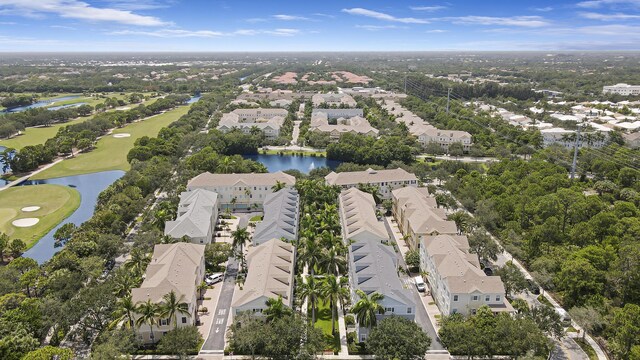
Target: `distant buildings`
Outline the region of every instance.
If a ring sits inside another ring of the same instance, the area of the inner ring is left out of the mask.
[[[370,124],[365,118],[358,116],[343,118],[343,117],[336,119],[336,124],[330,124],[328,115],[323,112],[315,112],[312,116],[309,131],[328,133],[331,140],[337,141],[342,134],[349,133],[365,135],[375,137],[377,137],[379,131],[370,125]]]
[[[316,94],[312,96],[312,102],[314,107],[318,107],[322,105],[341,107],[340,106],[352,107],[356,107],[356,102],[353,97],[347,94],[337,94],[332,93],[328,94]]]
[[[281,128],[288,113],[286,109],[273,109],[252,108],[248,109],[237,109],[229,113],[223,115],[217,127],[219,130],[225,133],[235,128],[239,129],[248,135],[254,127],[258,129],[268,138],[273,139],[279,137]]]
[[[293,307],[293,301],[294,277],[296,250],[293,245],[277,239],[272,239],[260,245],[252,248],[247,256],[247,276],[243,285],[234,292],[231,305],[232,313],[234,317],[244,312],[249,312],[259,315],[268,307],[266,304],[267,300],[282,298],[284,304],[289,307]]]
[[[331,108],[314,108],[312,111],[312,119],[315,117],[322,117],[326,116],[329,119],[347,118],[356,117],[364,117],[363,109],[336,108],[335,109]]]
[[[374,200],[371,194],[352,188],[342,192],[339,197],[339,208],[343,239],[353,241],[349,247],[349,277],[353,305],[360,299],[354,290],[361,290],[370,297],[374,292],[385,296],[379,303],[385,309],[384,313],[376,316],[378,321],[390,316],[399,316],[410,320],[414,320],[416,308],[412,292],[405,288],[398,276],[398,267],[396,254],[392,246],[385,244],[389,240],[388,234],[382,222],[377,220]],[[358,338],[362,341],[366,341],[369,329],[358,324],[357,329]]]
[[[297,239],[299,222],[300,200],[298,193],[294,188],[285,188],[267,195],[263,204],[263,211],[264,215],[262,221],[257,224],[255,230],[253,237],[253,245],[257,246],[274,238],[279,239],[283,238],[292,241]]]
[[[203,280],[205,274],[204,245],[185,243],[161,244],[155,245],[152,257],[144,276],[144,280],[140,287],[131,289],[132,302],[136,304],[149,300],[157,305],[163,302],[163,297],[173,291],[177,297],[188,304],[188,313],[176,313],[177,326],[181,327],[195,325],[197,321],[197,288]],[[167,332],[174,328],[174,319],[159,319],[153,330],[153,338],[150,326],[143,324],[136,330],[144,343],[156,342]]]
[[[453,235],[457,234],[457,228],[455,222],[447,220],[446,214],[443,208],[438,208],[434,197],[429,196],[428,188],[423,188],[405,187],[392,191],[393,203],[392,212],[400,230],[404,235],[411,248],[418,249],[425,237],[440,234],[449,234]]]
[[[344,189],[354,188],[359,184],[369,184],[379,187],[379,192],[381,197],[387,199],[391,198],[391,192],[395,189],[406,187],[418,187],[418,178],[413,174],[408,172],[400,168],[396,169],[392,169],[378,170],[368,169],[364,171],[348,172],[342,172],[338,173],[334,172],[329,173],[325,178],[327,184],[340,186]]]
[[[539,130],[543,138],[543,146],[549,146],[553,144],[558,144],[566,148],[573,148],[576,143],[576,130],[569,130],[561,128],[551,128]],[[599,148],[606,145],[608,138],[608,133],[611,129],[604,127],[600,127],[594,131],[581,131],[580,136],[580,140],[578,144],[578,148],[587,147]],[[595,123],[591,125],[600,125]]]
[[[211,243],[213,233],[218,214],[217,202],[218,194],[214,192],[202,189],[194,189],[196,190],[181,193],[176,219],[173,221],[167,221],[165,224],[164,234],[175,239],[180,239],[187,237],[191,242],[199,244],[207,244]]]
[[[505,288],[499,276],[488,276],[481,270],[477,255],[469,253],[469,244],[466,236],[446,234],[440,235],[428,236],[422,239],[420,248],[421,270],[427,273],[428,283],[433,297],[442,313],[446,315],[457,313],[464,315],[475,314],[478,308],[484,305],[488,306],[493,312],[514,312],[513,308],[505,298]]]
[[[622,135],[627,145],[632,148],[639,148],[640,146],[640,132],[634,132],[636,133],[624,134]]]
[[[261,209],[264,201],[266,200],[267,196],[273,193],[272,187],[279,182],[288,187],[292,187],[295,183],[295,178],[292,176],[280,171],[281,172],[269,173],[233,174],[212,174],[208,172],[203,173],[190,180],[187,185],[187,190],[192,191],[199,189],[203,189],[212,191],[218,194],[218,209],[234,209],[238,210]]]
[[[640,95],[640,85],[629,85],[624,83],[620,83],[612,86],[603,86],[603,94],[617,94],[625,96],[633,95],[635,96]]]

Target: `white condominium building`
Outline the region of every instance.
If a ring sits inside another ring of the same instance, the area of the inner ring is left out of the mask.
[[[356,187],[360,184],[369,184],[377,186],[381,197],[385,199],[390,199],[393,190],[404,187],[418,187],[418,179],[414,174],[410,173],[403,169],[399,168],[395,169],[375,170],[369,168],[365,171],[345,172],[338,173],[334,172],[329,173],[325,178],[327,184],[340,186],[344,189]]]
[[[356,102],[353,97],[347,94],[339,94],[331,93],[329,94],[316,94],[312,96],[312,102],[314,107],[321,106],[319,105],[325,104],[329,106],[339,106],[341,105],[351,107],[356,107]]]
[[[264,215],[262,221],[256,225],[254,234],[252,239],[254,247],[274,238],[279,239],[283,238],[291,241],[296,240],[298,235],[300,199],[297,191],[293,188],[285,188],[267,195],[263,205],[263,211]]]
[[[624,83],[620,83],[612,86],[603,86],[603,94],[617,94],[625,96],[633,95],[635,96],[640,95],[640,85],[629,85]]]
[[[212,174],[208,172],[203,173],[190,180],[187,185],[187,190],[192,191],[199,189],[203,189],[212,191],[218,194],[218,209],[224,209],[246,210],[251,209],[261,209],[268,195],[273,193],[272,187],[279,182],[283,184],[287,187],[292,187],[295,183],[295,177],[280,171],[273,173],[228,174]]]
[[[167,221],[165,224],[164,234],[175,239],[180,239],[187,237],[191,242],[199,244],[207,244],[211,243],[215,225],[217,220],[218,212],[217,203],[218,194],[204,189],[198,189],[181,193],[176,219],[173,221]]]
[[[288,113],[286,109],[273,109],[254,108],[250,109],[237,109],[229,113],[223,115],[217,127],[221,131],[225,133],[235,128],[240,130],[244,133],[249,134],[253,128],[259,129],[268,138],[275,138],[279,137],[281,128]]]
[[[313,131],[327,133],[330,135],[331,140],[337,141],[342,134],[349,133],[360,134],[375,137],[377,137],[379,131],[370,125],[370,124],[365,118],[357,116],[348,118],[340,118],[336,119],[336,124],[329,124],[327,113],[319,112],[312,115],[309,131]]]
[[[456,235],[437,235],[425,237],[422,241],[422,245],[420,249],[421,269],[427,273],[428,283],[432,294],[441,312],[445,315],[459,313],[464,315],[475,314],[478,308],[484,305],[488,306],[494,313],[501,312],[514,312],[513,308],[505,298],[505,288],[499,276],[488,276],[481,270],[477,255],[469,253],[469,244],[466,236]]]

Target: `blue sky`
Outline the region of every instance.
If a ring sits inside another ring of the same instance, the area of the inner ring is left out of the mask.
[[[0,51],[371,51],[490,50],[640,50],[640,0],[483,1],[479,0],[351,1],[291,1],[145,0],[0,0]]]

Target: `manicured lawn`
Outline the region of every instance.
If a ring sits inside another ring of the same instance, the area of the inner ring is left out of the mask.
[[[80,193],[74,189],[66,186],[46,184],[44,185],[16,186],[0,192],[0,231],[8,235],[13,239],[19,238],[25,241],[29,247],[36,243],[40,238],[74,212],[80,204]],[[19,228],[12,225],[14,220],[23,218],[39,218],[40,220],[36,225],[26,228]],[[29,206],[40,206],[39,210],[32,212],[24,212],[20,209]]]
[[[261,215],[257,215],[252,217],[251,216],[250,221],[260,221],[262,220],[262,216]]]
[[[321,329],[325,337],[325,341],[330,347],[333,351],[340,351],[340,337],[338,329],[338,322],[336,317],[335,325],[336,333],[332,335],[331,312],[329,302],[320,301],[316,310],[316,321],[314,325],[317,328]],[[309,319],[311,319],[311,311],[309,307]]]
[[[13,148],[19,150],[26,146],[36,145],[45,143],[49,139],[53,137],[57,134],[59,128],[69,125],[80,123],[92,117],[81,117],[71,121],[46,127],[31,127],[24,130],[21,135],[5,140],[0,140],[0,145],[9,148]]]
[[[75,158],[65,160],[50,168],[36,175],[31,179],[44,179],[114,170],[129,170],[130,166],[126,158],[129,151],[134,145],[135,140],[145,135],[152,137],[156,136],[162,128],[177,120],[181,116],[188,112],[190,106],[180,106],[180,107],[142,121],[130,124],[125,127],[114,130],[113,134],[123,133],[127,133],[132,136],[125,138],[115,138],[111,135],[106,135],[98,141],[95,149],[87,153],[78,154]]]

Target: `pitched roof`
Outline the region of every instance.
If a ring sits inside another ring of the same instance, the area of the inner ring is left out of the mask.
[[[199,187],[226,186],[244,185],[249,186],[271,186],[275,185],[277,181],[284,183],[289,186],[295,185],[295,177],[280,171],[272,173],[258,173],[226,174],[214,174],[207,172],[200,174],[189,181],[187,187],[191,189]]]
[[[292,188],[284,188],[275,193],[268,194],[263,204],[264,212],[263,220],[257,224],[253,237],[253,244],[258,245],[273,238],[285,238],[289,240],[293,240],[297,237],[297,233],[299,210],[299,196],[296,190]]]
[[[291,307],[293,303],[292,297],[290,296],[294,280],[295,254],[295,248],[292,244],[286,243],[278,239],[272,239],[256,247],[252,248],[247,256],[248,270],[248,274],[242,289],[234,292],[232,303],[232,307],[238,307],[257,299],[264,297],[272,298],[276,299],[281,296],[285,305]]]
[[[340,206],[341,220],[344,231],[345,240],[355,239],[360,235],[364,235],[368,238],[378,241],[387,241],[389,237],[385,227],[377,218],[376,213],[375,202],[371,194],[361,191],[356,188],[350,188],[350,189],[342,191],[339,197]]]
[[[162,297],[173,290],[179,299],[183,294],[186,300],[191,299],[196,290],[196,283],[199,268],[204,257],[205,246],[203,245],[182,242],[173,244],[159,244],[155,245],[151,261],[147,267],[145,274],[145,279],[139,288],[135,288],[131,291],[133,303],[149,300],[156,303],[162,301]]]
[[[212,218],[214,210],[217,205],[217,193],[202,189],[196,189],[193,191],[189,191],[181,193],[178,209],[178,215],[174,221],[167,221],[165,224],[164,234],[175,238],[179,238],[186,236],[193,238],[207,236],[212,226]]]
[[[401,168],[381,170],[374,170],[370,168],[364,171],[344,172],[337,173],[333,172],[329,173],[325,178],[326,182],[331,185],[351,185],[361,183],[365,184],[368,183],[389,182],[400,181],[417,181],[417,177],[413,174],[408,172]]]
[[[397,203],[397,207],[403,214],[403,218],[405,218],[414,232],[422,234],[431,234],[435,233],[442,234],[457,234],[457,229],[455,222],[446,220],[446,214],[443,209],[437,208],[437,204],[434,198],[429,196],[427,188],[404,187],[392,191],[393,197]]]
[[[423,241],[423,245],[427,254],[433,258],[434,264],[440,277],[446,282],[451,293],[470,293],[474,292],[487,293],[499,293],[501,294],[505,292],[504,286],[499,276],[488,276],[481,270],[477,255],[469,253],[469,244],[466,236],[458,235],[438,235],[426,237]]]

